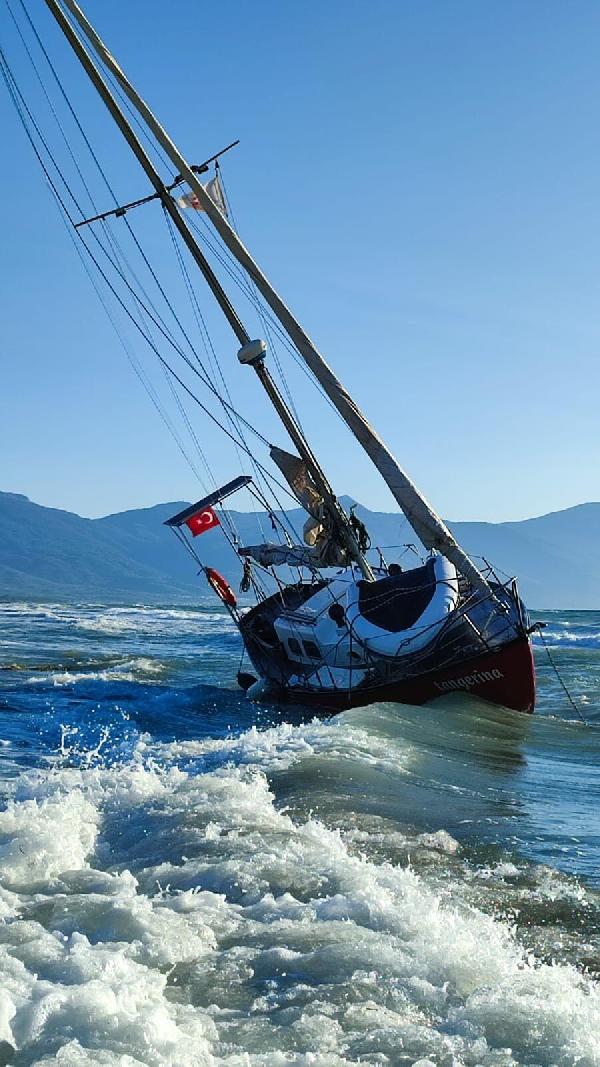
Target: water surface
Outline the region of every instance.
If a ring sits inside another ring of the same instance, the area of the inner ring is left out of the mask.
[[[318,722],[297,709],[252,706],[233,684],[242,649],[228,616],[212,604],[197,607],[1,604],[0,614],[0,1064],[31,1065],[257,1065],[436,1064],[440,1066],[600,1065],[600,818],[600,613],[547,613],[546,642],[590,727],[583,725],[566,699],[543,647],[538,646],[539,708],[532,719],[454,693],[423,709],[385,703]]]

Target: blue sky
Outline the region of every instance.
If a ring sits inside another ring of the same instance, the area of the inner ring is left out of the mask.
[[[154,0],[88,0],[84,7],[123,66],[190,160],[198,161],[238,136],[242,143],[224,162],[224,174],[242,238],[438,512],[451,519],[516,519],[599,498],[600,436],[598,432],[600,228],[599,5],[592,3],[371,2],[226,2],[186,5],[170,14]],[[0,182],[3,383],[0,404],[1,488],[90,516],[202,493],[137,380],[87,280],[4,91],[0,105],[5,153]],[[359,450],[289,360],[289,379],[308,432],[335,486],[373,508],[392,509],[392,498]],[[147,181],[132,165],[42,4],[28,0],[30,9],[122,201],[147,192]],[[275,441],[287,444],[245,369],[237,367],[235,339],[220,325],[201,282],[197,290],[236,403]],[[134,222],[168,286],[182,286],[157,207],[141,208]],[[189,411],[216,476],[226,480],[239,472],[239,459],[201,414]],[[1,39],[21,82],[59,144],[6,11],[1,19]],[[160,374],[130,331],[139,358],[170,401]],[[97,185],[97,198],[108,208],[107,194]]]

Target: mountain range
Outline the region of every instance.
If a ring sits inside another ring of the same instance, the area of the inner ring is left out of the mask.
[[[0,493],[0,597],[13,599],[130,601],[144,600],[181,601],[206,596],[205,581],[197,577],[195,564],[163,522],[186,505],[184,501],[172,502],[89,520],[63,510],[40,506],[21,494]],[[541,609],[600,609],[600,503],[589,503],[514,523],[448,522],[453,534],[470,555],[483,557],[508,575],[518,575],[522,596],[529,607]],[[416,540],[401,513],[373,512],[357,504],[357,513],[369,530],[373,545],[381,547],[388,562],[401,558],[408,567],[418,562],[414,553],[403,546]],[[197,543],[204,562],[218,569],[234,584],[240,580],[240,566],[219,528],[207,531]],[[272,524],[264,513],[229,512],[243,544],[269,539]],[[301,529],[306,515],[299,508],[286,514],[296,529]],[[349,497],[341,500],[348,507]]]

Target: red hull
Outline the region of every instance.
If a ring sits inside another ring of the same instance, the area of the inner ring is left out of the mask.
[[[303,692],[300,701],[312,706],[336,710],[369,704],[378,701],[386,701],[420,705],[452,692],[467,692],[487,701],[521,712],[531,713],[534,709],[536,692],[534,663],[530,642],[525,636],[499,649],[465,661],[452,667],[430,672],[412,679],[361,691],[347,692],[315,693]]]

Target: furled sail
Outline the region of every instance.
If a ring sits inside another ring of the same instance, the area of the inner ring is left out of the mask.
[[[271,446],[270,453],[271,457],[279,468],[299,502],[308,513],[309,517],[303,527],[303,537],[306,544],[312,547],[317,546],[326,536],[326,529],[324,522],[323,498],[316,488],[305,463],[298,457],[276,446]]]
[[[305,510],[315,519],[319,518],[320,512],[323,502],[323,498],[316,488],[305,463],[298,457],[276,446],[271,446],[270,455],[287,481],[294,494]]]
[[[344,550],[328,537],[320,541],[313,547],[306,545],[282,545],[271,543],[239,547],[238,552],[242,557],[250,557],[264,567],[279,566],[283,565],[301,567],[307,567],[313,570],[334,566],[338,567],[346,565],[347,559]]]
[[[287,546],[267,542],[257,545],[244,546],[239,548],[239,554],[244,557],[249,557],[265,567],[285,565],[294,566],[307,566],[312,567],[314,563],[312,550],[302,545]]]
[[[334,538],[329,530],[331,523],[327,520],[323,498],[316,487],[305,463],[299,457],[276,446],[271,446],[270,455],[289,485],[298,501],[308,514],[303,530],[304,545],[281,545],[269,543],[239,548],[240,555],[250,557],[263,566],[303,566],[315,569],[332,566],[343,566],[347,561],[345,550]]]

